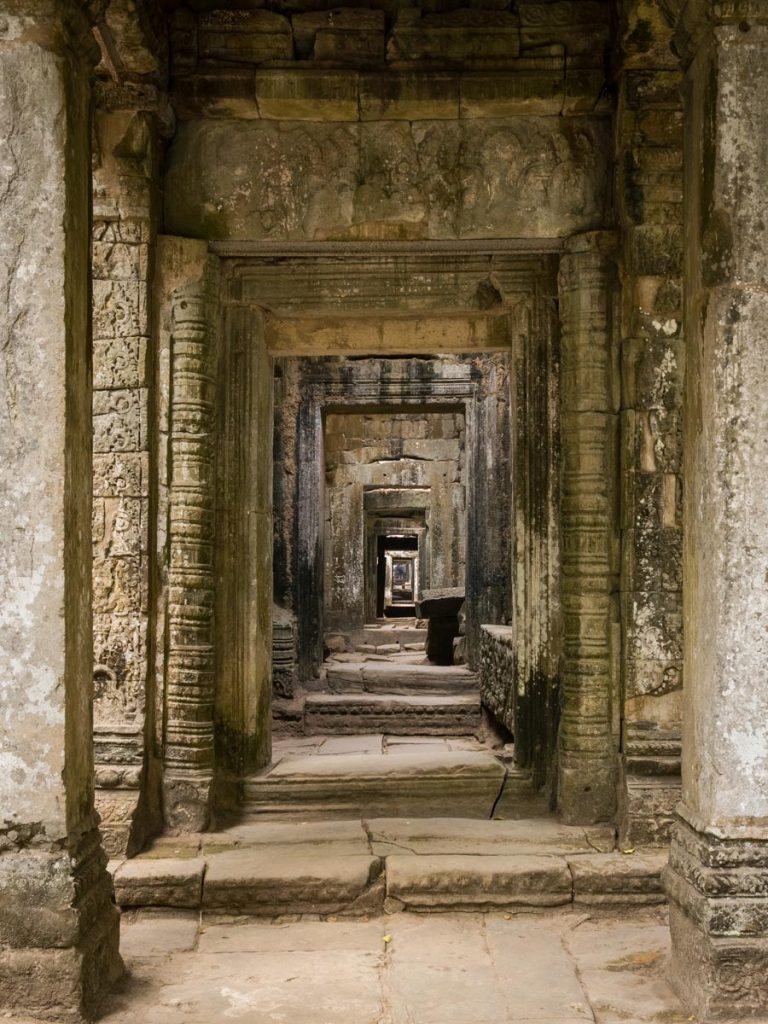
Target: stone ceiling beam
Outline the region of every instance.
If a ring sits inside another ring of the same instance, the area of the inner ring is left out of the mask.
[[[510,349],[513,335],[509,314],[494,315],[480,314],[473,316],[444,316],[417,318],[350,317],[343,318],[331,317],[307,319],[296,319],[267,316],[265,328],[267,347],[273,357],[367,355],[454,352],[500,351]]]

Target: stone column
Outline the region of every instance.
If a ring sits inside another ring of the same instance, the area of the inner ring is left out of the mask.
[[[756,1015],[768,1008],[768,586],[768,249],[765,222],[768,193],[765,159],[768,133],[768,6],[736,3],[712,8],[707,26],[684,26],[697,45],[686,76],[686,298],[687,348],[684,438],[684,632],[683,791],[667,874],[672,938],[671,980],[693,1012],[707,1019]]]
[[[4,597],[0,609],[0,1008],[7,1013],[64,1021],[81,1020],[119,973],[118,923],[93,803],[91,600],[91,400],[89,289],[89,81],[92,39],[79,2],[13,0],[4,4],[0,28],[0,321],[0,591]]]
[[[298,667],[300,680],[304,682],[317,676],[322,662],[323,641],[324,567],[323,543],[324,527],[324,492],[325,472],[324,465],[322,409],[313,390],[305,383],[305,390],[297,418],[297,520],[294,524],[294,539],[296,558],[294,573],[298,644]]]
[[[560,264],[559,285],[562,338],[561,418],[562,476],[562,573],[564,640],[561,705],[558,806],[565,822],[585,824],[612,818],[616,802],[617,743],[614,717],[619,630],[617,625],[618,553],[615,486],[617,457],[618,403],[612,309],[613,305],[614,267],[609,255],[612,237],[601,232],[572,238]]]
[[[167,238],[164,250],[171,265],[162,271],[169,278],[178,275],[170,304],[170,372],[167,516],[167,596],[165,684],[164,810],[166,823],[175,829],[197,831],[209,827],[214,769],[215,620],[216,392],[218,325],[218,261],[208,255],[206,243],[180,239],[175,247]]]

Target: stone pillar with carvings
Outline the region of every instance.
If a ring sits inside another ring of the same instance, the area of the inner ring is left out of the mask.
[[[161,293],[160,328],[161,347],[167,322],[167,371],[161,370],[161,432],[168,431],[167,455],[159,458],[166,475],[161,481],[160,510],[164,523],[159,565],[164,577],[163,598],[164,621],[159,628],[158,647],[164,647],[165,712],[163,793],[165,821],[173,829],[199,831],[209,826],[214,768],[215,584],[216,371],[218,356],[218,261],[208,254],[205,242],[165,238],[159,252]]]
[[[559,757],[558,806],[565,822],[585,824],[610,819],[615,812],[617,772],[616,701],[619,630],[617,623],[618,555],[616,501],[618,403],[613,322],[615,268],[610,256],[614,237],[605,233],[592,233],[572,238],[561,260],[559,275],[561,333],[562,556],[562,603],[564,630]]]
[[[688,52],[686,88],[686,382],[684,435],[684,695],[682,765],[683,790],[667,873],[672,939],[671,980],[693,1012],[705,1019],[760,1015],[768,1006],[768,587],[768,269],[766,143],[768,136],[768,5],[737,2],[698,9],[698,18],[679,27],[679,39]]]
[[[81,4],[64,0],[19,0],[4,5],[0,25],[0,395],[3,425],[0,435],[0,716],[0,1013],[74,1023],[90,1013],[122,968],[118,950],[118,915],[111,901],[111,886],[95,815],[91,732],[92,674],[91,619],[91,403],[89,278],[90,168],[89,111],[93,40]]]
[[[150,338],[150,288],[158,213],[159,130],[164,118],[164,99],[157,89],[98,81],[95,86],[93,189],[94,456],[93,576],[94,586],[94,724],[96,799],[108,852],[114,857],[137,851],[157,818],[157,800],[149,783],[153,753],[149,610],[150,576],[150,464],[149,395],[154,383],[153,347]]]

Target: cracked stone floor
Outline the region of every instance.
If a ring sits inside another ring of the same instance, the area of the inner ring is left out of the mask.
[[[143,910],[122,917],[122,951],[129,973],[111,1000],[101,1024],[390,1024],[556,1024],[673,1024],[694,1019],[685,1013],[664,979],[669,940],[663,908],[606,916],[574,912],[523,914],[395,914],[369,919],[260,921],[204,918],[193,912]]]

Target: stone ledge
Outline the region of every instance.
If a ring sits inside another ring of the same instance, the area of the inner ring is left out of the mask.
[[[661,877],[668,861],[668,850],[627,854],[616,853],[600,854],[581,854],[567,857],[567,862],[573,878],[573,895],[575,903],[596,905],[615,904],[650,904],[667,902]]]
[[[341,855],[314,847],[297,853],[296,848],[265,847],[258,851],[251,849],[237,850],[219,854],[210,858],[203,891],[203,906],[205,910],[273,916],[283,913],[368,913],[380,908],[383,897],[383,885],[375,885],[382,871],[382,862],[378,857],[357,854]]]
[[[392,855],[386,859],[387,897],[410,909],[510,908],[518,906],[539,907],[561,906],[572,902],[571,877],[566,860],[557,856],[507,855]]]
[[[121,862],[114,873],[115,902],[121,907],[154,906],[194,909],[200,907],[206,861],[201,858],[184,859],[141,858]]]

